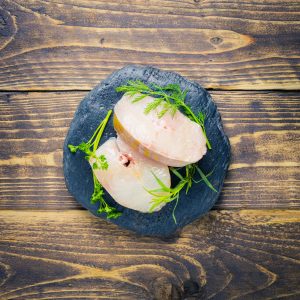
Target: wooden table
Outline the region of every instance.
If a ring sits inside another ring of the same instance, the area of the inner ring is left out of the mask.
[[[48,0],[0,0],[0,139],[0,299],[265,299],[300,299],[300,245],[299,241],[300,201],[300,141],[300,0],[256,0],[188,0],[136,0],[126,1]],[[78,205],[65,188],[62,170],[62,145],[75,109],[80,101],[91,88],[113,71],[131,63],[153,65],[163,69],[175,71],[201,84],[209,90],[218,106],[232,146],[232,162],[220,200],[208,215],[188,226],[177,236],[164,240],[139,236],[92,216]]]

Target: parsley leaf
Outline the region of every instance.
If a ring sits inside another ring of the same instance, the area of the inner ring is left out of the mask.
[[[88,142],[83,142],[77,146],[69,144],[68,147],[71,153],[75,153],[79,150],[86,154],[85,159],[90,160],[92,157],[95,161],[92,166],[93,170],[99,169],[103,170],[107,170],[109,166],[106,157],[103,155],[97,156],[96,151],[100,142],[103,132],[110,117],[113,110],[109,110],[106,116],[97,128],[92,136]],[[103,196],[105,195],[104,190],[101,184],[97,179],[93,171],[93,176],[94,190],[92,195],[89,201],[93,204],[99,203],[100,205],[97,211],[99,213],[105,213],[108,219],[113,218],[118,218],[122,213],[118,211],[115,207],[111,207],[105,200]]]
[[[92,195],[90,200],[92,204],[100,203],[100,205],[97,211],[99,213],[105,213],[107,218],[110,219],[112,218],[115,219],[122,215],[122,213],[118,211],[117,210],[116,208],[109,205],[108,205],[103,196],[104,196],[104,191],[102,186],[93,173],[94,187],[94,191]]]

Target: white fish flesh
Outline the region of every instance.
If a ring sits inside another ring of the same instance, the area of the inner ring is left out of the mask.
[[[145,156],[169,166],[180,167],[199,161],[206,152],[206,141],[203,133],[201,127],[177,110],[173,117],[169,111],[160,119],[156,113],[161,110],[161,106],[147,114],[144,113],[147,104],[153,101],[153,97],[148,96],[138,102],[132,103],[133,97],[124,95],[116,104],[114,110],[114,127],[120,137],[134,149],[138,151]]]
[[[153,175],[154,174],[169,188],[171,184],[170,173],[167,166],[145,157],[130,147],[118,137],[109,139],[97,149],[96,154],[97,156],[104,155],[108,163],[108,170],[102,170],[99,169],[93,170],[97,178],[105,189],[113,198],[117,202],[123,206],[142,212],[149,212],[153,196],[148,193],[145,189],[151,190],[161,188]],[[91,159],[89,164],[93,165],[95,159]],[[160,210],[163,205],[156,208],[155,211]]]

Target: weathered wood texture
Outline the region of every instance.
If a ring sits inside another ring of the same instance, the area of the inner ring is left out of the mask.
[[[78,91],[61,93],[52,91],[89,90],[113,71],[127,64],[149,64],[179,73],[202,84],[206,88],[218,89],[261,90],[269,89],[300,90],[300,1],[258,0],[232,1],[210,0],[149,0],[114,1],[62,0],[49,1],[33,0],[0,0],[0,92],[0,151],[0,299],[139,299],[300,299],[300,210],[292,210],[300,207],[300,95],[294,92],[211,92],[221,113],[232,147],[232,161],[220,200],[213,211],[203,218],[184,228],[180,235],[166,240],[141,237],[94,217],[79,207],[65,188],[62,170],[62,145],[75,109],[86,93]],[[228,210],[234,208],[259,208],[259,210]],[[261,210],[264,208],[288,208],[288,210]]]
[[[299,122],[300,114],[300,107],[299,94],[295,93],[241,92],[213,92],[212,95],[216,102],[222,115],[223,121],[232,146],[232,161],[221,197],[216,208],[291,208],[300,207],[300,167],[300,126]],[[1,142],[0,155],[0,209],[38,209],[42,208],[63,209],[78,208],[77,204],[67,191],[64,184],[62,169],[62,145],[75,109],[86,93],[80,92],[62,93],[0,93],[1,104],[0,127]]]
[[[298,299],[300,291],[300,242],[300,211],[266,211],[262,210],[230,212],[226,211],[212,212],[204,218],[186,227],[179,237],[165,240],[137,236],[89,215],[86,211],[73,210],[62,212],[27,212],[5,211],[0,212],[1,221],[0,226],[0,277],[1,281],[0,298],[5,299],[113,299],[186,299]]]
[[[208,88],[239,89],[299,89],[300,65],[300,0],[230,1],[202,0],[198,1],[134,0],[128,3],[124,1],[102,1],[70,0],[46,1],[0,0],[0,90],[50,90],[91,89],[99,80],[104,78],[114,70],[131,63],[147,63],[165,69],[179,72],[183,75],[196,80]]]

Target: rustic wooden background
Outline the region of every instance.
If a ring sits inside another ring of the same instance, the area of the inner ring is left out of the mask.
[[[246,299],[300,299],[300,121],[300,0],[117,0],[113,1],[63,0],[0,0],[0,221],[0,299]],[[177,236],[164,240],[138,236],[92,216],[80,208],[65,188],[62,170],[62,144],[75,109],[79,102],[92,87],[114,70],[131,63],[150,64],[168,70],[175,71],[208,87],[219,108],[232,146],[232,162],[220,200],[211,213],[187,227]]]

